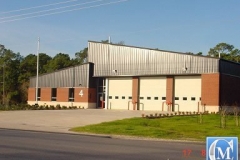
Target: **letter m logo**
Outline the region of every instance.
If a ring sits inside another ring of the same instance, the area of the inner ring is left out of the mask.
[[[238,160],[238,137],[207,137],[206,141],[206,152],[207,150],[206,156],[206,160]]]

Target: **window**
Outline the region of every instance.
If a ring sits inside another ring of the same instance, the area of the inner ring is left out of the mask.
[[[112,99],[112,96],[109,96],[109,99]]]
[[[128,99],[132,99],[131,95],[130,97],[129,95]]]
[[[38,88],[38,92],[37,90],[38,94],[37,92],[38,95],[37,100],[40,101],[41,97],[41,88]]]
[[[147,100],[151,100],[151,97],[147,97]]]
[[[175,97],[175,100],[179,100],[179,97]]]
[[[104,88],[106,87],[103,86],[99,86],[98,91],[99,92],[104,92]]]
[[[158,97],[154,97],[154,100],[158,100]]]
[[[187,98],[188,97],[183,97],[183,101],[184,99],[186,102]]]
[[[56,88],[52,88],[51,91],[51,101],[56,101],[57,93],[57,89]]]
[[[139,98],[143,100],[144,98],[145,97],[141,97]]]
[[[125,99],[125,96],[122,96],[122,99]]]
[[[74,102],[74,88],[69,88],[69,100],[70,102]]]
[[[194,101],[197,99],[195,97],[191,97],[191,100]]]
[[[115,99],[119,99],[119,97],[117,96],[115,96]]]
[[[162,97],[162,100],[166,100],[166,97]]]

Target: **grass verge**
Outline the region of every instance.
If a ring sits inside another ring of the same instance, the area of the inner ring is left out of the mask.
[[[122,135],[142,137],[159,138],[164,139],[187,140],[201,141],[205,141],[207,136],[235,136],[240,137],[240,127],[235,126],[235,121],[234,116],[227,116],[226,121],[226,128],[220,128],[220,115],[203,115],[203,122],[198,124],[198,115],[188,116],[178,116],[163,118],[152,119],[140,118],[134,118],[114,121],[110,122],[106,122],[94,125],[88,125],[88,126],[72,128],[71,131],[80,132],[100,134],[118,135]]]

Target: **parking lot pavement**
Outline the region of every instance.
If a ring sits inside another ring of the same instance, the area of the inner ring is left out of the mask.
[[[91,124],[95,124],[103,122],[116,120],[135,117],[141,117],[142,114],[160,113],[161,112],[140,111],[118,110],[113,110],[91,109],[78,109],[76,110],[37,110],[15,111],[4,111],[0,112],[0,128],[15,129],[27,130],[40,131],[54,132],[69,133],[69,129],[73,127],[82,126]]]

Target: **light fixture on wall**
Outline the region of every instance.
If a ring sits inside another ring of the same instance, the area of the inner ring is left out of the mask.
[[[188,68],[187,67],[183,67],[182,70],[184,72],[186,72]]]
[[[112,70],[113,73],[117,73],[117,70]]]

